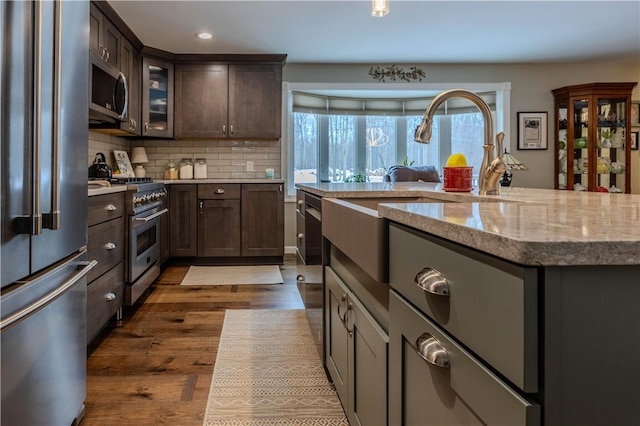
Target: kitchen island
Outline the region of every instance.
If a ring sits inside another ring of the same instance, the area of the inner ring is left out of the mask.
[[[343,392],[345,409],[364,419],[369,408],[388,403],[388,424],[435,424],[473,422],[512,424],[640,424],[637,396],[640,388],[640,196],[503,187],[499,196],[479,196],[475,190],[469,193],[445,193],[438,183],[388,183],[297,185],[298,189],[324,198],[322,206],[341,205],[366,216],[378,215],[388,233],[379,239],[388,264],[388,283],[383,274],[374,280],[339,237],[322,223],[325,240],[325,362],[332,377],[355,389],[362,385],[364,370],[359,374],[357,349],[359,340],[373,348],[371,334],[358,336],[357,315],[351,315],[351,300],[369,315],[382,343],[388,342],[388,383],[385,401],[379,393],[369,401],[355,401],[358,392]],[[449,358],[444,365],[434,361],[432,349],[436,343]],[[348,362],[341,366],[340,340],[346,340]],[[368,209],[354,199],[376,199],[380,204]],[[421,201],[404,203],[395,198],[414,197]],[[335,338],[341,322],[348,334]],[[384,203],[384,198],[394,198],[394,203]],[[374,376],[370,363],[366,374]],[[441,281],[447,284],[445,289],[437,287]]]

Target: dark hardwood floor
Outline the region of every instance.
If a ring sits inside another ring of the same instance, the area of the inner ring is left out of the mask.
[[[225,312],[226,309],[304,309],[296,282],[297,271],[294,256],[286,256],[281,269],[284,285],[259,285],[192,287],[179,285],[187,270],[187,266],[168,266],[144,298],[143,302],[131,308],[125,308],[123,321],[117,326],[113,320],[88,347],[86,413],[81,425],[140,425],[167,424],[181,426],[202,425],[205,408]]]

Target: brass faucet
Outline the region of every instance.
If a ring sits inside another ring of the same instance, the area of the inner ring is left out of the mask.
[[[496,136],[496,142],[497,148],[496,157],[494,160],[493,123],[490,108],[481,97],[470,91],[463,89],[451,89],[441,93],[434,98],[428,107],[419,126],[416,129],[414,136],[415,141],[421,143],[429,143],[432,131],[433,116],[438,107],[446,100],[456,97],[467,99],[476,105],[482,114],[484,125],[484,156],[480,167],[479,182],[479,195],[499,195],[499,180],[506,169],[506,165],[502,159],[504,132],[499,132]]]

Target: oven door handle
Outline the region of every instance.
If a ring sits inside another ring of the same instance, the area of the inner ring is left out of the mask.
[[[168,212],[168,208],[165,208],[151,215],[145,217],[137,218],[139,217],[134,217],[135,222],[136,221],[145,222],[145,223],[158,217]]]

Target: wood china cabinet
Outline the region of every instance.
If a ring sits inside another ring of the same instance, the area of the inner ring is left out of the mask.
[[[555,169],[555,188],[560,189],[631,193],[630,152],[630,118],[631,92],[637,83],[598,83],[575,85],[552,90],[555,100],[555,150],[556,154]]]
[[[281,132],[281,101],[282,63],[277,64],[177,64],[175,82],[176,97],[175,106],[175,138],[193,137],[200,138],[240,138],[279,139]]]

